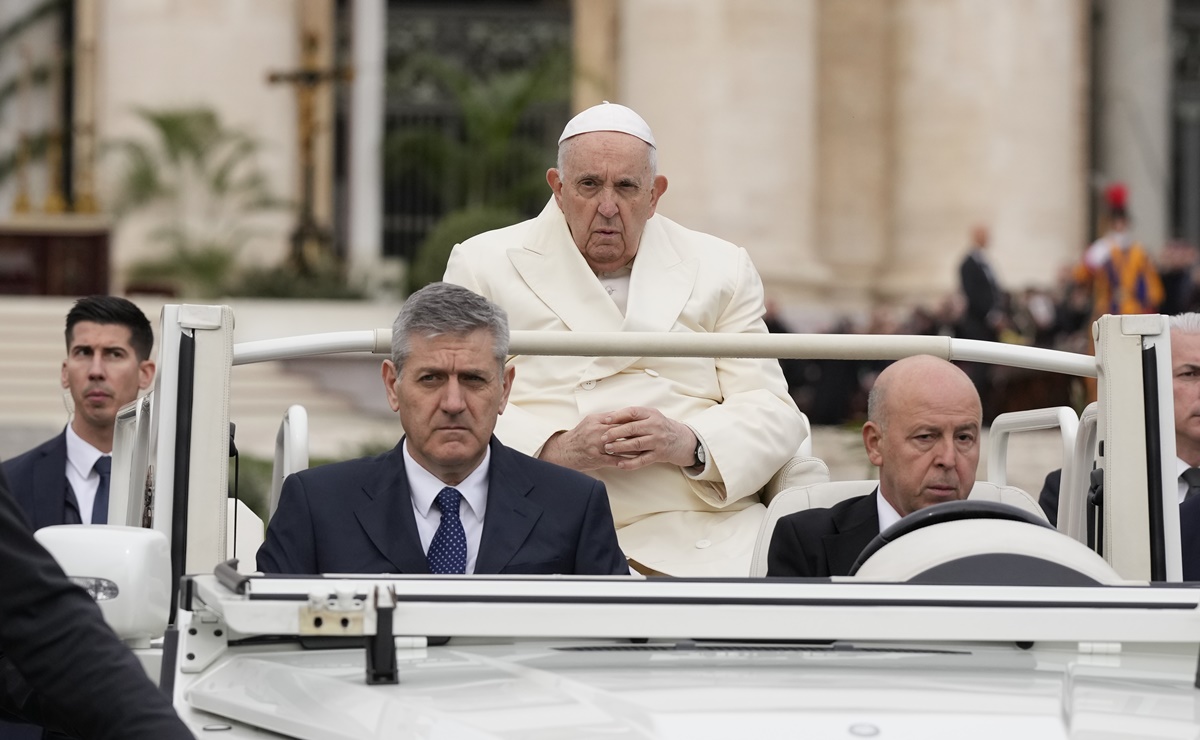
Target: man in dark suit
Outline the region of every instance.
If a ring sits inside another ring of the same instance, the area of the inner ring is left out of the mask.
[[[148,679],[140,663],[109,629],[94,601],[81,589],[69,581],[50,554],[36,542],[8,488],[8,482],[0,470],[0,591],[4,596],[0,600],[0,717],[33,722],[76,736],[104,740],[190,740],[193,736],[175,714],[169,699]]]
[[[73,418],[61,434],[4,464],[5,472],[14,485],[14,493],[33,529],[56,524],[107,523],[107,479],[117,410],[137,397],[154,380],[155,364],[150,358],[154,339],[149,321],[138,307],[124,298],[109,296],[90,296],[77,301],[66,317],[66,359],[62,362],[61,382],[72,398],[74,409]]]
[[[1172,383],[1177,464],[1176,488],[1180,505],[1197,495],[1191,492],[1193,484],[1188,481],[1189,476],[1196,480],[1195,488],[1200,489],[1200,397],[1200,313],[1185,313],[1170,317],[1172,368]],[[1061,481],[1061,468],[1047,474],[1039,496],[1039,503],[1051,524],[1057,526]],[[1181,508],[1181,520],[1185,511]]]
[[[876,535],[909,513],[936,503],[965,499],[973,486],[978,463],[981,409],[978,393],[964,372],[945,360],[925,355],[901,359],[881,371],[868,397],[868,420],[862,431],[869,460],[879,468],[879,487],[871,494],[849,499],[827,509],[812,509],[785,516],[777,522],[768,550],[768,576],[821,577],[847,574],[859,554]]]
[[[965,301],[965,307],[958,324],[957,335],[962,338],[996,342],[1003,319],[1003,304],[1004,296],[986,255],[990,237],[987,227],[978,223],[972,229],[970,250],[960,264],[960,288]],[[962,368],[972,380],[981,396],[988,420],[995,416],[995,400],[992,393],[992,367],[987,363],[963,363]]]
[[[630,574],[619,547],[604,484],[577,472],[532,458],[503,446],[492,435],[498,415],[504,411],[515,370],[505,367],[509,333],[504,309],[460,286],[439,282],[414,293],[404,304],[393,326],[392,358],[383,362],[382,375],[390,406],[398,412],[406,435],[394,449],[381,455],[306,470],[288,477],[256,561],[260,570],[270,573],[411,573]]]
[[[61,383],[73,400],[74,415],[63,433],[2,465],[13,486],[13,493],[28,525],[34,529],[57,524],[107,523],[107,487],[116,412],[153,382],[155,366],[150,357],[154,338],[147,318],[136,305],[123,298],[108,296],[89,296],[76,301],[66,317],[66,356],[61,369]],[[44,737],[40,728],[0,723],[0,740],[33,740]]]
[[[960,324],[959,334],[963,338],[992,341],[997,340],[997,327],[1000,322],[1002,300],[1003,296],[985,253],[989,240],[988,228],[977,224],[972,230],[972,246],[960,265],[960,286],[966,302],[966,306]]]
[[[1200,313],[1185,313],[1170,317],[1172,368],[1172,383],[1177,470],[1176,487],[1181,531],[1183,578],[1189,581],[1200,580]],[[1039,497],[1039,503],[1051,523],[1057,525],[1061,480],[1061,469],[1048,473]]]

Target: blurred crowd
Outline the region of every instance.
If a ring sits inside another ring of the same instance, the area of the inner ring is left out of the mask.
[[[936,335],[997,341],[1091,354],[1090,327],[1094,318],[1105,313],[1157,312],[1167,314],[1200,310],[1200,249],[1178,240],[1165,245],[1156,256],[1144,256],[1145,264],[1130,268],[1128,279],[1119,274],[1128,255],[1142,248],[1117,224],[1091,246],[1077,264],[1062,266],[1053,287],[1003,291],[986,263],[987,230],[978,226],[972,231],[971,246],[960,268],[960,288],[934,305],[904,310],[876,309],[865,318],[842,317],[823,329],[823,333]],[[865,418],[867,393],[887,361],[819,360],[781,360],[791,394],[814,425],[860,424]],[[985,424],[1002,412],[1066,404],[1080,410],[1089,399],[1089,388],[1078,379],[1016,368],[964,363],[964,368],[976,383],[983,401]],[[768,305],[767,326],[772,333],[791,330],[775,308]]]

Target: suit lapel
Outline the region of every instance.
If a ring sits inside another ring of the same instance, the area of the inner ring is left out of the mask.
[[[535,221],[525,244],[507,251],[509,260],[528,286],[571,331],[620,331],[623,317],[576,248],[561,212],[552,198]]]
[[[479,551],[476,559],[475,574],[498,574],[507,566],[526,541],[543,512],[541,507],[531,502],[527,496],[533,485],[525,473],[515,463],[512,452],[503,446],[493,437],[491,443],[491,459],[488,478],[488,497]]]
[[[674,327],[693,289],[698,267],[696,259],[683,259],[669,240],[660,217],[654,217],[647,223],[632,270],[626,316],[621,314],[575,246],[561,212],[552,198],[536,221],[525,244],[507,251],[511,263],[531,290],[572,331],[599,332],[634,331],[669,331]],[[585,379],[603,378],[618,373],[638,359],[634,357],[603,357],[594,359],[584,372]]]
[[[379,471],[375,478],[363,485],[355,510],[355,516],[374,545],[400,573],[428,573],[429,569],[416,526],[402,453],[403,438],[400,442],[381,462]]]
[[[31,493],[33,504],[33,529],[52,525],[81,523],[78,511],[78,505],[66,476],[67,456],[65,429],[45,451],[33,467],[33,483]]]
[[[669,241],[661,217],[656,217],[647,222],[632,270],[626,314],[620,329],[627,332],[665,332],[673,329],[693,290],[698,266],[696,259],[684,259]],[[610,376],[623,370],[639,358],[621,357],[596,357],[588,368],[587,375],[596,378]]]
[[[879,532],[878,510],[876,500],[878,489],[876,491],[847,507],[834,518],[834,524],[837,529],[837,534],[824,536],[823,541],[831,574],[847,574],[862,551]]]

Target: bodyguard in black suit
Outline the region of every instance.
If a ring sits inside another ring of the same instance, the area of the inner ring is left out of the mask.
[[[61,385],[72,397],[74,415],[66,429],[54,438],[3,464],[3,468],[12,483],[14,496],[28,526],[35,529],[58,524],[103,523],[107,521],[107,480],[116,412],[153,381],[155,366],[150,357],[154,336],[147,318],[135,304],[121,297],[91,296],[78,300],[67,314],[65,335],[67,356],[61,367]],[[59,736],[28,725],[16,726],[0,721],[0,740],[51,740]]]
[[[0,471],[0,609],[0,717],[37,723],[75,736],[105,740],[173,740],[193,737],[176,715],[167,697],[150,682],[139,662],[106,625],[97,606],[85,592],[68,580],[52,557],[34,539]]]
[[[878,489],[870,494],[845,500],[828,509],[815,509],[781,518],[777,524],[768,550],[768,575],[786,577],[811,577],[847,574],[860,553],[881,530],[877,508]]]
[[[504,410],[514,371],[505,367],[509,339],[506,314],[498,306],[460,286],[437,282],[409,296],[393,327],[392,359],[383,361],[382,376],[391,407],[398,412],[407,435],[389,453],[306,470],[288,477],[256,563],[268,573],[468,573],[629,575],[629,568],[619,548],[604,485],[580,473],[526,456],[500,444],[492,435],[498,414]]]
[[[863,440],[870,462],[879,468],[880,486],[869,495],[847,499],[830,508],[804,510],[778,519],[768,550],[768,577],[823,577],[847,575],[860,553],[878,533],[904,516],[932,504],[966,498],[974,484],[979,455],[981,409],[979,395],[966,373],[943,359],[922,355],[898,360],[880,373],[868,397],[868,420],[863,429]]]
[[[13,485],[14,498],[21,507],[30,526],[35,530],[49,525],[82,523],[78,504],[66,477],[67,455],[66,430],[60,434],[25,453],[4,463],[4,470]]]
[[[150,359],[154,339],[148,319],[135,304],[121,297],[90,296],[78,300],[67,314],[65,335],[67,355],[61,370],[61,385],[72,397],[74,414],[67,428],[58,436],[3,464],[27,521],[35,529],[56,524],[101,523],[107,522],[107,459],[112,449],[115,419],[118,409],[131,401],[154,380],[155,363]]]
[[[268,528],[268,536],[257,557],[258,569],[271,573],[430,573],[427,558],[419,538],[404,465],[402,442],[385,454],[318,467],[289,476],[282,490],[279,507]],[[605,488],[600,482],[582,474],[523,455],[492,439],[486,514],[474,574],[565,574],[592,575],[629,574],[628,566],[618,546]]]

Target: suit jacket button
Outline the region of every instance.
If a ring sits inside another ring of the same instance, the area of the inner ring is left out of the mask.
[[[597,384],[595,380],[587,380],[580,384],[580,387],[584,390],[591,390],[595,388]]]
[[[710,546],[713,543],[707,539],[700,539],[695,544],[696,549],[704,549]]]

